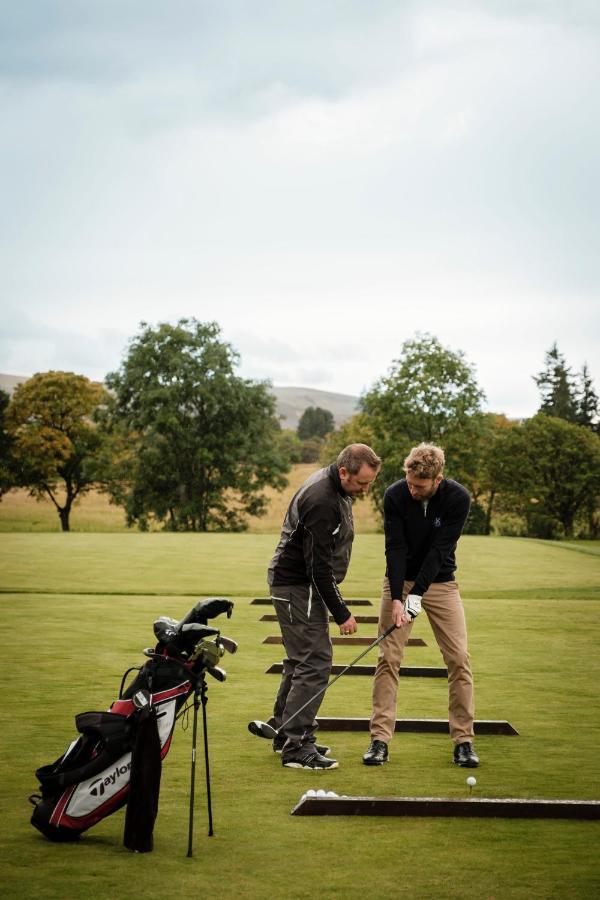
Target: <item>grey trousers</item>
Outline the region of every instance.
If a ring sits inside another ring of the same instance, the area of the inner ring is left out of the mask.
[[[272,601],[279,621],[286,657],[283,661],[283,673],[270,722],[286,740],[285,751],[314,742],[317,725],[315,718],[323,698],[322,693],[281,730],[281,724],[289,719],[312,697],[327,685],[332,665],[332,646],[329,634],[328,611],[322,600],[313,595],[312,587],[306,585],[288,586],[273,585],[270,589]]]

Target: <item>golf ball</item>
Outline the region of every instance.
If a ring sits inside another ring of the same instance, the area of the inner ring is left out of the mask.
[[[326,791],[323,789],[318,789],[315,796],[322,797],[326,796]]]
[[[335,792],[331,791],[327,791],[326,794],[326,796],[330,797],[334,797],[334,798],[338,796]]]
[[[317,791],[313,789],[309,789],[306,794],[307,797],[316,797],[317,795]]]
[[[475,786],[477,782],[475,777],[473,776],[468,776],[466,780],[467,785],[471,787]]]

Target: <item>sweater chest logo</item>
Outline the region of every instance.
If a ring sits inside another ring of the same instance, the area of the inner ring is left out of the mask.
[[[442,524],[441,517],[436,517],[434,520],[434,527],[437,528],[441,527]]]

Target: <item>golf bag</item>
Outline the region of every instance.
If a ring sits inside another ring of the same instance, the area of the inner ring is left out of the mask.
[[[225,612],[230,618],[234,603],[224,598],[209,598],[196,604],[180,622],[163,616],[153,623],[157,646],[144,650],[148,660],[143,666],[130,668],[123,677],[119,697],[106,712],[85,712],[74,717],[79,736],[54,763],[40,767],[36,772],[41,792],[29,798],[34,808],[30,823],[51,840],[61,842],[77,840],[82,833],[127,803],[124,843],[129,849],[145,852],[152,849],[152,834],[157,813],[162,761],[169,750],[176,721],[191,694],[198,690],[207,672],[220,681],[225,681],[225,671],[217,665],[225,650],[234,653],[238,645],[207,624],[207,620]],[[124,690],[125,680],[132,671],[138,671],[132,683]]]

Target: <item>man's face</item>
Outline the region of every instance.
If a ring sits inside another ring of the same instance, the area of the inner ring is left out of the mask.
[[[406,482],[412,498],[417,501],[427,500],[435,494],[443,477],[441,475],[436,478],[417,478],[409,472],[406,476]]]
[[[339,471],[341,486],[345,493],[351,496],[356,496],[362,494],[367,494],[373,482],[377,476],[379,470],[375,469],[364,463],[357,474],[352,474],[344,467],[340,467]]]

